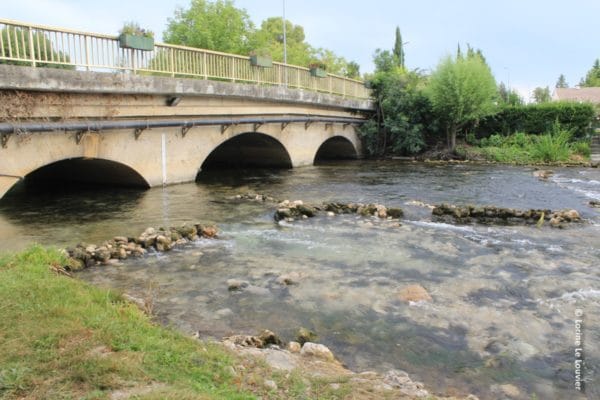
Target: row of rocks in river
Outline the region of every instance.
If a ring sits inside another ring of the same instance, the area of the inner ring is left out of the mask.
[[[401,218],[404,214],[402,209],[398,208],[389,208],[383,205],[379,204],[347,203],[339,203],[333,202],[317,206],[305,204],[300,200],[292,201],[286,200],[278,204],[278,207],[273,217],[277,221],[285,220],[290,221],[297,219],[314,217],[321,212],[325,212],[331,216],[338,214],[357,214],[363,216],[374,216],[383,219],[396,219]]]
[[[564,228],[566,223],[577,222],[583,221],[576,210],[566,210],[554,211],[546,209],[537,209],[523,210],[490,206],[456,205],[440,204],[433,207],[432,213],[434,220],[446,222],[470,223],[475,222],[485,224],[511,224],[540,225],[547,221],[553,227]]]
[[[201,237],[212,238],[217,235],[217,228],[213,226],[198,224],[184,225],[180,227],[162,228],[157,229],[150,227],[136,237],[117,236],[98,245],[92,244],[79,244],[75,248],[67,249],[69,260],[68,267],[72,270],[78,270],[95,265],[106,264],[131,257],[139,257],[151,250],[161,252],[170,251],[173,247],[197,240]]]
[[[547,209],[535,209],[523,210],[493,206],[455,205],[449,204],[429,205],[419,202],[410,202],[406,204],[417,203],[432,209],[433,220],[449,223],[475,223],[507,225],[505,224],[540,225],[546,222],[552,227],[563,228],[569,223],[582,222],[582,219],[577,211],[572,209],[555,211]],[[275,221],[290,221],[315,217],[320,213],[326,213],[330,216],[342,214],[355,214],[367,217],[372,216],[384,219],[398,219],[403,217],[404,213],[401,208],[387,207],[380,204],[346,203],[332,202],[319,205],[306,204],[300,200],[293,201],[285,200],[278,203],[274,216]],[[249,193],[236,196],[235,199],[277,203],[273,197],[259,194]],[[589,202],[592,207],[599,206],[594,202]]]

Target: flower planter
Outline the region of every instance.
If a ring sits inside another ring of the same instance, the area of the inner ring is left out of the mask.
[[[134,49],[145,51],[150,51],[154,50],[154,39],[151,37],[137,35],[127,34],[121,34],[119,37],[119,44],[121,48],[125,48]]]
[[[250,57],[250,61],[252,66],[255,66],[267,68],[271,68],[272,66],[272,58],[268,56],[263,56],[253,55],[251,56]]]
[[[327,73],[325,69],[319,68],[310,68],[310,72],[311,76],[321,78],[325,78],[327,77]]]

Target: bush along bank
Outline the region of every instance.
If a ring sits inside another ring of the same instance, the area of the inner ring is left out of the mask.
[[[66,265],[71,270],[80,270],[95,265],[105,265],[132,257],[141,257],[149,251],[166,252],[177,246],[181,246],[193,241],[197,240],[201,237],[208,238],[214,238],[217,234],[217,227],[210,225],[195,224],[191,225],[184,225],[180,227],[162,228],[157,229],[150,227],[136,237],[117,236],[98,245],[92,244],[79,244],[74,248],[66,249],[69,257]]]

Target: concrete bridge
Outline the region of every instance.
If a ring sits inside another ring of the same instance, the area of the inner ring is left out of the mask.
[[[363,153],[356,129],[373,106],[368,99],[345,98],[331,94],[273,86],[232,83],[206,80],[134,75],[129,73],[107,73],[7,65],[0,65],[0,198],[21,180],[44,181],[61,180],[146,187],[194,181],[200,171],[233,166],[263,166],[289,168],[310,165],[321,159],[359,158]]]

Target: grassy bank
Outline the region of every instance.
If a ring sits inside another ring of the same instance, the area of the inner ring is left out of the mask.
[[[563,163],[576,164],[588,163],[590,159],[590,146],[589,141],[571,141],[570,133],[556,126],[553,131],[543,135],[529,135],[522,133],[516,133],[509,136],[495,135],[479,140],[467,138],[467,144],[457,147],[458,153],[468,159],[480,159],[495,162],[514,164],[559,164]]]
[[[220,344],[200,341],[156,324],[145,314],[114,291],[98,288],[66,275],[62,267],[67,261],[61,252],[36,246],[16,255],[0,255],[0,399],[152,399],[312,399],[346,399],[365,400],[401,398],[395,390],[380,392],[375,389],[380,381],[365,386],[362,380],[354,382],[335,364],[318,362],[322,372],[312,375],[313,365],[310,361],[291,372],[272,369],[262,358],[232,352]]]
[[[35,247],[17,255],[5,256],[0,259],[0,399],[30,398],[35,399],[101,399],[121,395],[125,398],[139,392],[139,398],[164,399],[218,398],[239,399],[254,398],[251,394],[240,390],[231,373],[234,358],[218,345],[202,343],[154,324],[140,311],[113,292],[92,287],[76,279],[65,277],[51,268],[63,265],[64,257],[57,251]]]

